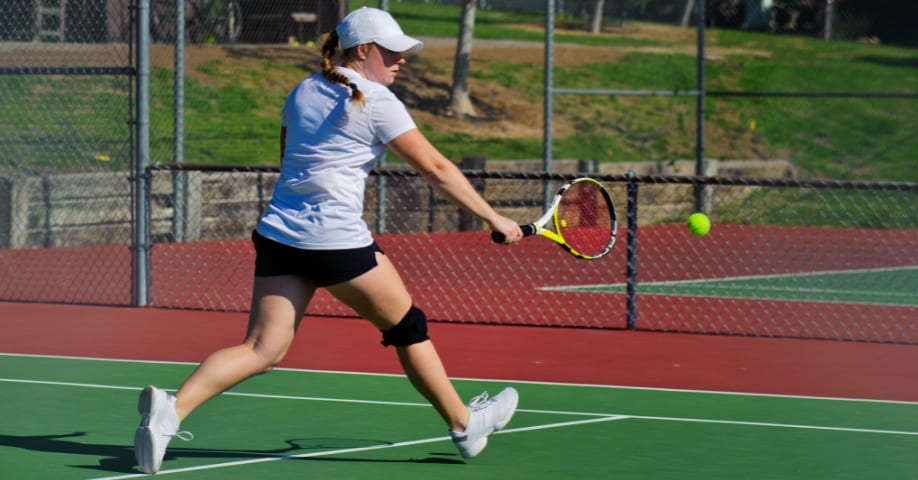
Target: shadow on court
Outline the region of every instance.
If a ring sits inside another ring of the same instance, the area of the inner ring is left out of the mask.
[[[138,473],[132,445],[118,445],[83,443],[75,440],[87,435],[86,431],[62,434],[26,436],[0,435],[0,447],[11,447],[34,451],[88,456],[98,458],[98,465],[69,465],[76,468],[96,470],[118,473]],[[275,457],[285,457],[317,451],[367,447],[374,445],[388,445],[392,442],[376,440],[318,438],[284,440],[288,447],[263,450],[238,450],[179,448],[168,448],[164,461],[175,460],[181,458],[209,458],[227,460],[253,459]],[[454,454],[432,453],[429,458],[396,460],[390,459],[308,457],[290,459],[329,462],[355,462],[450,464],[464,464],[460,459],[437,458]],[[162,468],[167,469],[168,465],[164,464]]]
[[[72,465],[79,468],[90,468],[113,472],[134,472],[135,461],[132,446],[90,444],[69,440],[85,436],[87,432],[74,432],[69,434],[28,436],[0,435],[0,446],[21,448],[25,450],[101,457],[97,466]]]

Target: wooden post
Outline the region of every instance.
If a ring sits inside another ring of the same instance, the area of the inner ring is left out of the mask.
[[[473,231],[482,229],[482,222],[477,218],[464,210],[459,210],[459,216],[458,227],[460,231]],[[465,170],[478,170],[482,171],[486,169],[486,158],[482,156],[463,157],[460,165],[460,169]],[[469,181],[479,194],[484,194],[485,186],[484,179],[474,178]]]

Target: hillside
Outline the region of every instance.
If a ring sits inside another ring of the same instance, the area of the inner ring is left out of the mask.
[[[705,156],[720,159],[791,160],[815,177],[879,179],[901,178],[902,166],[917,158],[915,99],[709,99],[706,107]],[[470,89],[478,117],[457,119],[447,109],[456,39],[445,37],[422,37],[427,45],[417,56],[410,58],[393,90],[405,101],[421,128],[447,156],[456,160],[466,155],[483,155],[493,160],[542,157],[544,49],[541,41],[476,39],[473,47]],[[276,129],[284,96],[299,80],[319,68],[318,46],[257,45],[193,45],[185,52],[189,82],[186,121],[190,132],[185,146],[194,161],[213,163],[264,163],[276,161]],[[808,39],[709,31],[706,62],[709,89],[809,91],[901,91],[909,87],[908,79],[918,77],[909,67],[918,57],[915,51],[880,46],[839,43],[827,46]],[[695,97],[621,97],[556,95],[552,130],[555,158],[595,158],[601,161],[672,161],[695,158]],[[601,45],[580,29],[556,30],[555,87],[681,90],[695,89],[694,30],[674,27],[635,23],[605,29]],[[160,108],[171,106],[171,48],[159,45],[152,54],[154,68],[161,67]],[[538,33],[538,26],[510,24],[503,27]],[[167,111],[163,111],[162,138],[172,130]],[[219,145],[237,141],[242,144],[226,150]],[[918,179],[918,174],[906,173],[907,178]]]

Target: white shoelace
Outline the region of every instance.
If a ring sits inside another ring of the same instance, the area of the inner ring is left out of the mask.
[[[179,439],[187,442],[193,440],[194,436],[192,432],[181,430],[183,431],[178,431],[174,434],[168,436],[175,438],[179,438]]]
[[[468,405],[470,411],[475,411],[483,408],[489,399],[489,395],[487,391],[486,391],[481,394],[472,398]]]

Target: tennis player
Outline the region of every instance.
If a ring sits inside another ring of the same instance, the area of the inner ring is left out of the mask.
[[[253,233],[256,259],[251,313],[246,337],[241,344],[212,352],[173,395],[151,385],[142,390],[137,407],[143,419],[135,434],[134,449],[140,469],[148,474],[158,472],[171,438],[191,439],[188,432],[179,431],[180,422],[205,402],[251,376],[269,371],[284,358],[308,305],[318,288],[323,288],[381,330],[383,346],[393,346],[410,383],[433,405],[448,427],[450,436],[462,457],[470,458],[484,450],[490,434],[505,427],[516,410],[519,394],[510,386],[489,399],[486,392],[465,405],[455,390],[428,335],[426,314],[416,307],[396,269],[375,242],[363,218],[365,181],[376,160],[387,148],[419,172],[423,179],[441,194],[487,223],[491,230],[505,236],[505,244],[517,243],[523,236],[516,222],[499,214],[476,192],[458,168],[437,150],[418,129],[402,102],[388,89],[406,61],[403,55],[421,50],[422,42],[404,34],[397,22],[384,10],[363,7],[352,12],[324,40],[322,71],[304,79],[290,94],[283,108],[280,136],[281,172],[270,203]]]

